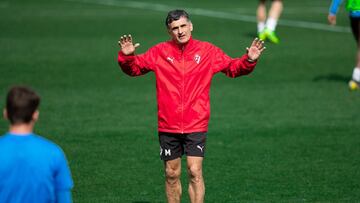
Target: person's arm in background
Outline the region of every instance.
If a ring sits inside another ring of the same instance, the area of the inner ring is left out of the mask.
[[[328,17],[328,21],[330,25],[336,25],[336,16],[338,9],[342,2],[342,0],[332,0],[332,1],[329,11]]]
[[[71,175],[70,169],[66,159],[66,157],[62,150],[58,150],[57,157],[55,162],[56,164],[54,173],[55,187],[55,193],[56,203],[70,203],[72,202],[71,189],[72,189],[74,184]]]

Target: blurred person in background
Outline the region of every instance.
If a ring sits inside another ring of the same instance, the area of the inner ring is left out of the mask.
[[[280,39],[278,37],[275,32],[278,22],[279,19],[283,9],[283,4],[282,0],[272,0],[271,5],[268,16],[267,15],[266,0],[259,0],[259,3],[257,9],[257,19],[258,25],[257,23],[258,36],[262,41],[268,40],[273,43],[277,44],[280,43]]]
[[[6,106],[3,112],[4,117],[10,122],[9,132],[0,137],[0,203],[69,203],[72,201],[71,194],[73,183],[68,165],[64,154],[61,148],[54,143],[33,133],[34,126],[39,117],[39,112],[38,107],[40,103],[40,98],[37,93],[27,87],[19,86],[12,87],[7,95]]]
[[[360,0],[346,0],[346,8],[349,12],[350,22],[351,29],[356,42],[357,47],[356,60],[356,66],[354,67],[351,80],[349,82],[349,86],[350,90],[358,90],[360,87],[360,39],[359,41],[360,35]],[[342,2],[342,0],[332,0],[332,2],[329,11],[328,18],[328,22],[332,25],[336,25],[336,16],[339,7]]]

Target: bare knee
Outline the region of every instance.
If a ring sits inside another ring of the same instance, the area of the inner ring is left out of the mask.
[[[181,173],[181,170],[177,169],[170,168],[166,168],[165,170],[166,180],[167,183],[172,185],[175,184],[179,181]]]
[[[194,166],[196,165],[192,166],[189,166],[188,169],[188,174],[190,181],[194,183],[198,183],[202,181],[203,178],[202,173],[202,168],[198,166]]]

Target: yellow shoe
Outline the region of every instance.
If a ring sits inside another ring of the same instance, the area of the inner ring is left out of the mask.
[[[265,32],[264,30],[267,39],[269,39],[269,41],[275,44],[279,44],[280,42],[280,40],[276,35],[274,31],[271,31],[267,29],[265,29]]]
[[[259,32],[258,35],[259,39],[263,41],[265,41],[267,36],[265,31],[261,31],[263,32]]]
[[[349,85],[349,89],[352,90],[352,91],[360,89],[359,88],[359,83],[353,80],[350,80],[348,84]]]

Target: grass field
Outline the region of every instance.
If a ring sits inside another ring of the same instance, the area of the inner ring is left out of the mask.
[[[141,0],[137,1],[95,0],[0,0],[0,105],[4,107],[4,97],[8,88],[15,84],[27,84],[37,90],[42,97],[40,120],[36,128],[36,132],[58,143],[66,152],[75,182],[73,193],[74,202],[143,202],[165,202],[163,182],[163,164],[159,158],[159,147],[157,139],[157,120],[155,78],[152,73],[136,78],[130,78],[120,71],[116,61],[118,47],[117,42],[120,35],[131,33],[141,45],[138,50],[140,54],[156,43],[169,39],[164,24],[167,9],[178,8],[187,8],[190,12],[194,26],[194,38],[212,42],[233,57],[242,55],[256,34],[255,13],[257,0],[237,1],[233,0],[221,1],[210,0],[190,1]],[[325,27],[330,0],[303,0],[299,1],[285,1],[285,9],[277,31],[282,41],[280,45],[266,44],[267,48],[253,73],[247,77],[231,79],[219,74],[213,78],[211,93],[212,111],[208,135],[207,152],[204,164],[204,173],[206,184],[206,202],[360,202],[360,91],[350,92],[347,87],[355,62],[355,44],[351,33],[347,30],[348,22],[346,11],[342,8],[338,17],[338,27],[340,31],[315,28],[310,26],[300,26],[302,21]],[[183,169],[183,202],[189,202],[186,186],[186,173]],[[7,123],[3,120],[0,124],[0,132],[7,132]]]

